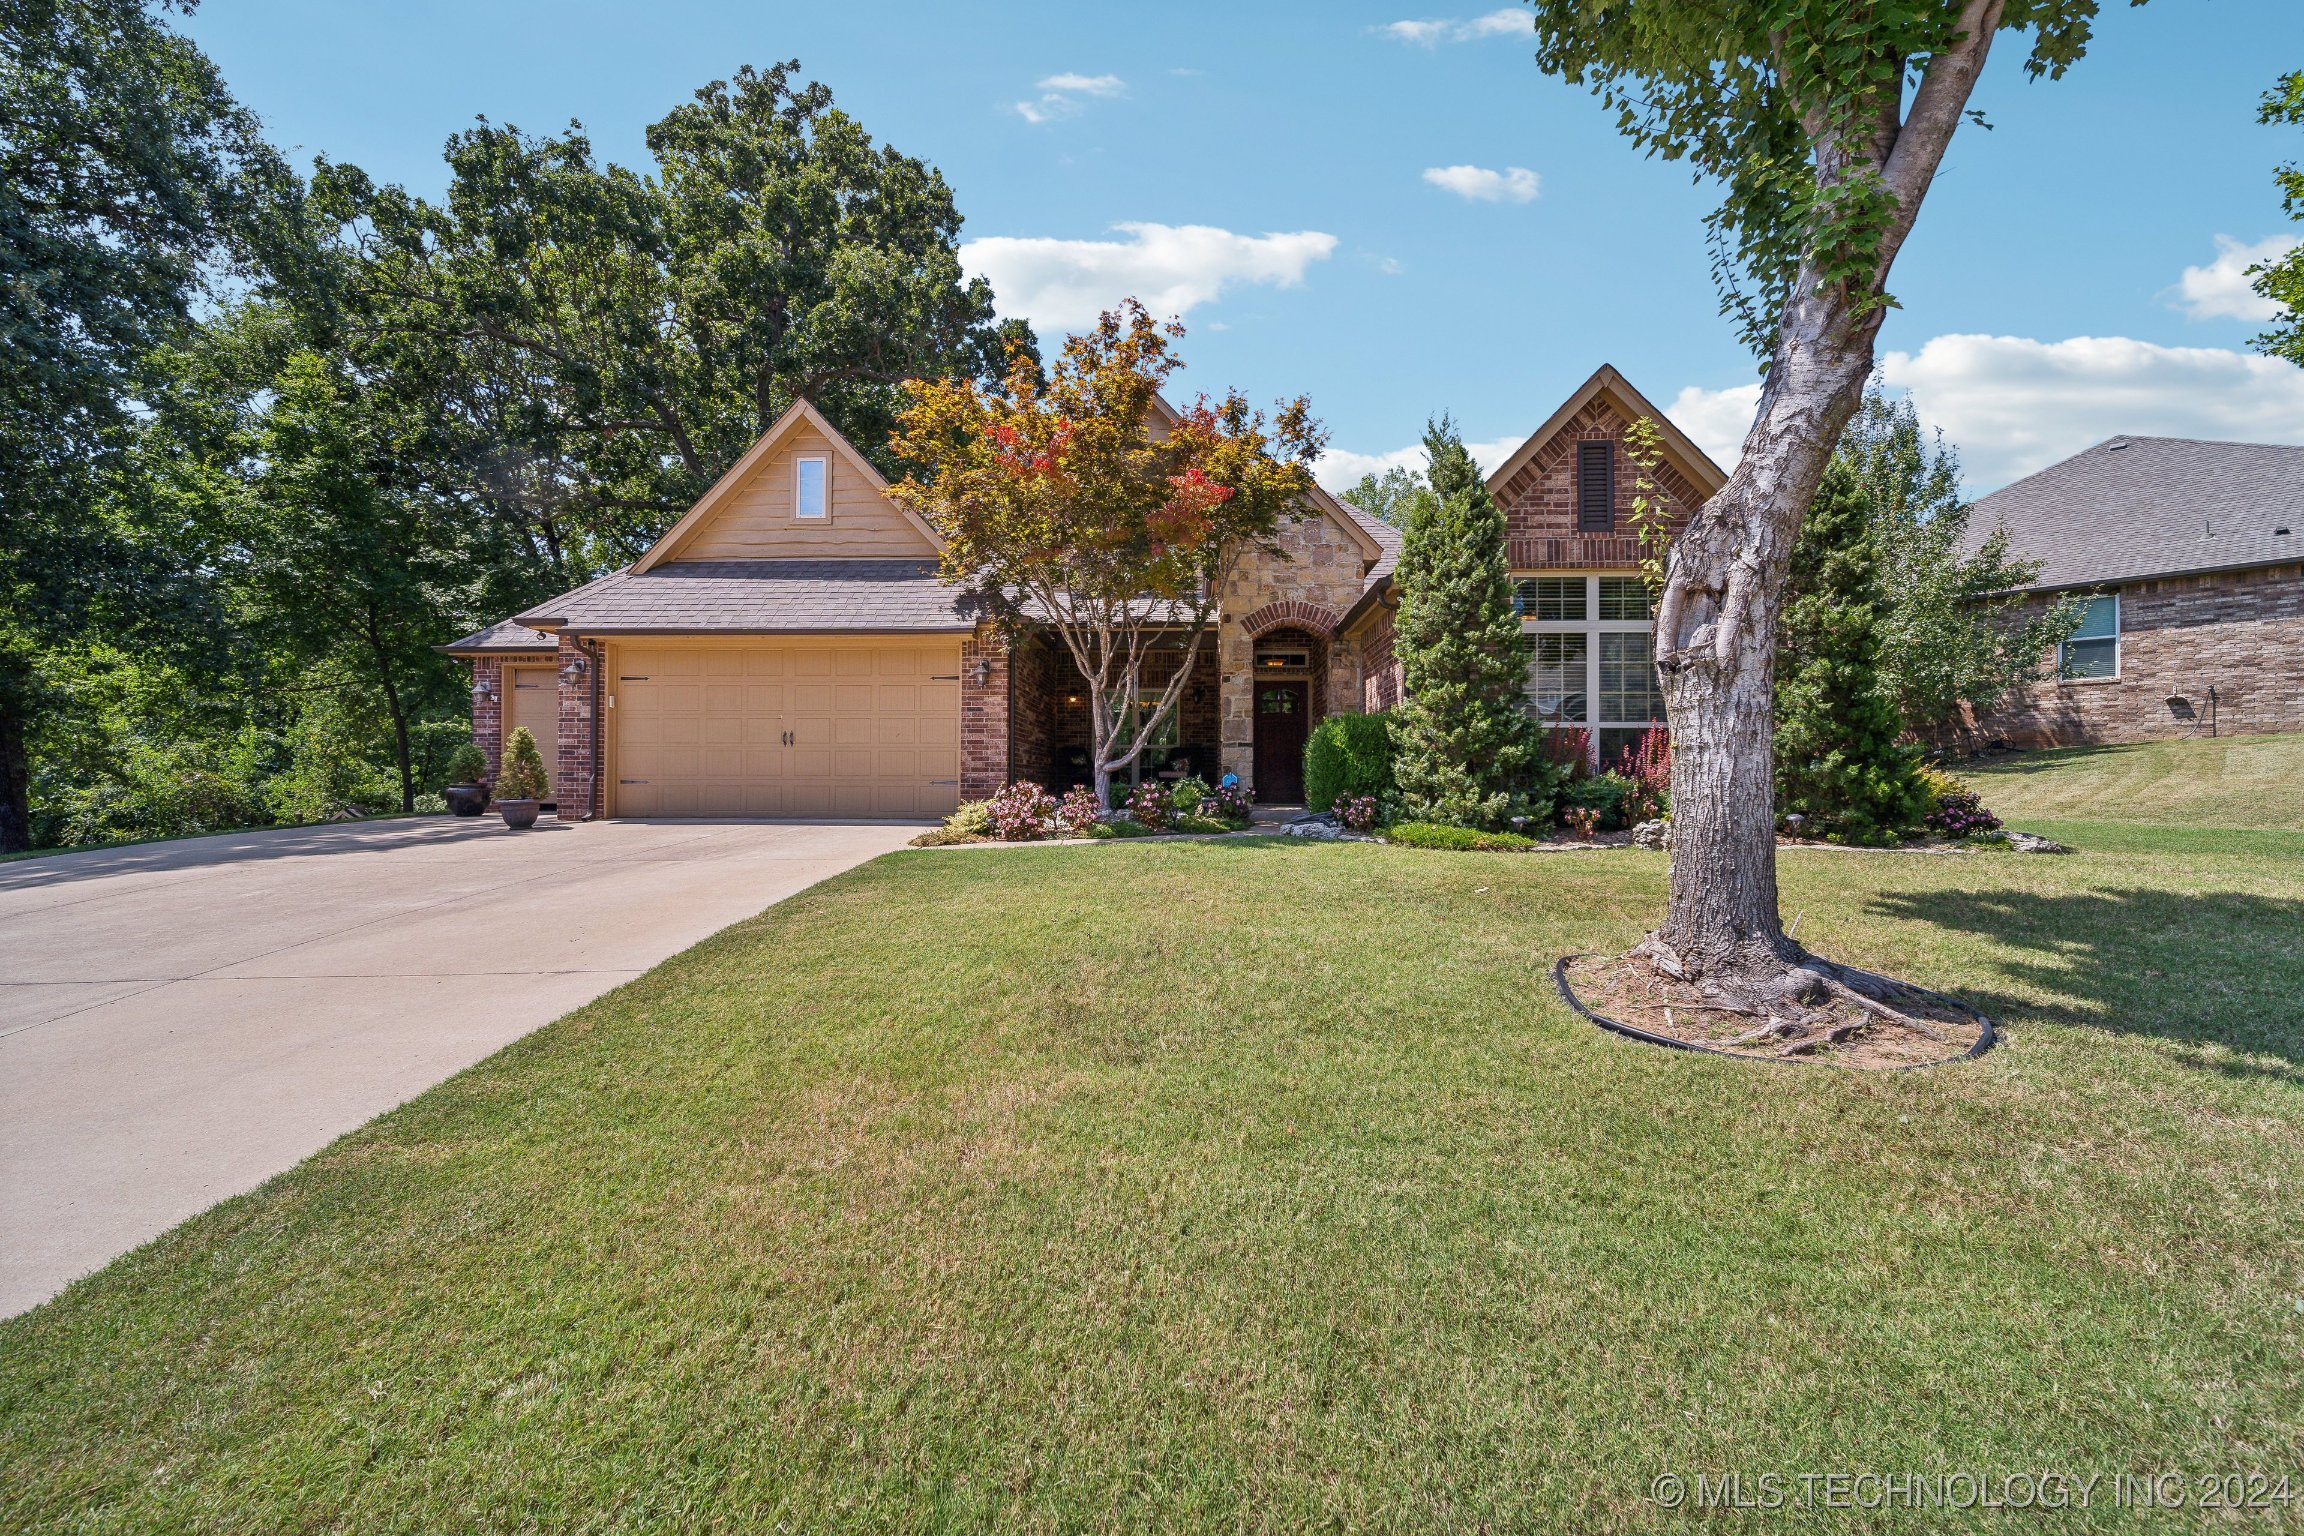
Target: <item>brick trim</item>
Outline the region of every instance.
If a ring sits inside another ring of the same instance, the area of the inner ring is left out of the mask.
[[[1240,622],[1243,631],[1250,640],[1280,627],[1302,627],[1322,637],[1334,636],[1341,624],[1342,616],[1333,609],[1298,600],[1284,600],[1267,604],[1244,616]]]

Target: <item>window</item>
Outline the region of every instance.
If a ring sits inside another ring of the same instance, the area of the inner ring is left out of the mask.
[[[1111,703],[1116,725],[1122,734],[1122,744],[1133,739],[1133,733],[1159,706],[1163,690],[1151,689],[1138,692],[1133,702],[1134,708],[1130,708],[1131,702],[1125,694],[1114,694]],[[1180,702],[1154,732],[1146,744],[1147,750],[1172,748],[1180,745],[1180,724],[1182,707]]]
[[[804,519],[822,519],[828,517],[828,458],[822,455],[802,455],[795,458],[795,516]]]
[[[1660,684],[1654,665],[1650,600],[1644,581],[1635,575],[1524,576],[1515,582],[1516,600],[1533,650],[1527,690],[1530,710],[1546,724],[1587,729],[1599,761],[1614,762],[1641,734],[1666,718]]]
[[[2119,601],[2116,593],[2085,598],[2082,621],[2072,637],[2059,647],[2059,676],[2069,679],[2117,678],[2119,674]]]
[[[1576,476],[1577,532],[1608,533],[1614,531],[1614,444],[1607,440],[1581,442],[1578,446]]]

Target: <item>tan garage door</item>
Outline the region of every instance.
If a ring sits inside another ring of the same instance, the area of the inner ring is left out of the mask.
[[[788,816],[908,817],[946,814],[957,805],[960,758],[960,642],[955,638],[912,641],[864,640],[693,641],[615,643],[610,650],[612,814],[631,817]]]

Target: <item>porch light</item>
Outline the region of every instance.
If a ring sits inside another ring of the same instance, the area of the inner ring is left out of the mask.
[[[476,681],[471,691],[475,700],[494,701],[498,696],[496,689],[486,681]]]
[[[563,682],[573,684],[581,681],[589,669],[587,659],[579,654],[561,671],[560,677]]]
[[[987,684],[991,673],[991,666],[988,658],[978,658],[972,670],[972,679],[975,686],[982,687]]]

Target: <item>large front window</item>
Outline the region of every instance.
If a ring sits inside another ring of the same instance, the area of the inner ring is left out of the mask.
[[[1549,724],[1588,729],[1599,763],[1612,764],[1666,713],[1654,662],[1650,599],[1640,577],[1574,575],[1529,577],[1515,581],[1515,601],[1534,651],[1527,691],[1532,711]]]

